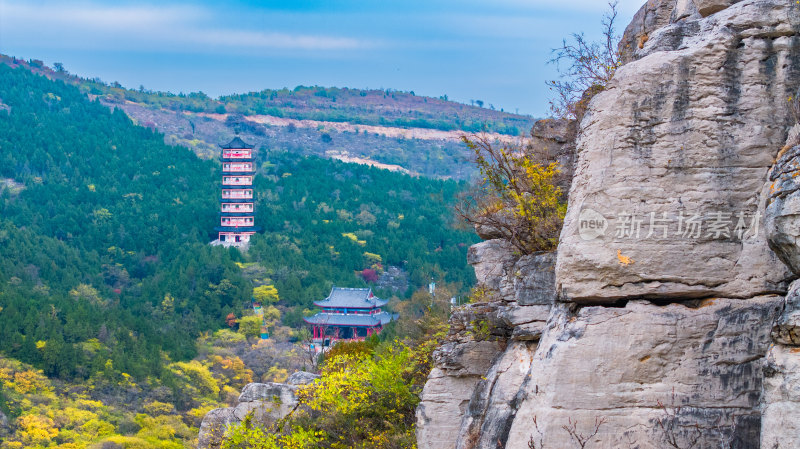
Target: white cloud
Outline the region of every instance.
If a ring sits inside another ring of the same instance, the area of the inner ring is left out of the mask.
[[[563,0],[559,1],[547,0],[493,0],[493,5],[498,6],[503,6],[521,9],[533,9],[553,11],[564,11],[568,12],[577,11],[592,11],[601,12],[607,10],[609,4],[608,0]],[[645,0],[619,0],[617,9],[620,13],[630,15],[634,14],[645,2]]]
[[[290,34],[273,32],[266,32],[231,30],[214,30],[206,31],[189,30],[181,35],[189,42],[203,44],[243,48],[288,49],[321,50],[334,50],[351,49],[370,46],[373,45],[351,38]]]
[[[6,22],[23,21],[31,24],[50,25],[66,25],[74,28],[81,27],[88,27],[92,29],[114,29],[119,30],[163,27],[187,22],[204,16],[203,12],[197,8],[187,7],[165,7],[161,8],[134,6],[108,6],[87,4],[77,5],[66,5],[49,2],[37,5],[29,3],[18,3],[6,1],[0,1],[3,18]]]
[[[116,45],[125,44],[151,51],[179,46],[184,49],[195,47],[202,50],[209,46],[234,50],[346,50],[372,46],[376,44],[346,37],[290,33],[227,28],[216,23],[214,12],[200,7],[190,6],[110,6],[88,3],[73,5],[50,2],[34,5],[14,1],[0,0],[0,37],[34,39],[52,39],[57,35],[61,41],[53,41],[52,45],[84,45],[91,48],[106,47],[113,50]]]

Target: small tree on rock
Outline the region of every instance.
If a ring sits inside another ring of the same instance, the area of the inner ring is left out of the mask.
[[[555,249],[566,211],[564,193],[557,185],[559,170],[557,162],[547,161],[545,155],[525,152],[523,144],[496,146],[485,136],[475,136],[471,138],[463,137],[463,141],[474,151],[481,176],[479,183],[471,193],[462,197],[462,203],[456,207],[457,213],[465,220],[480,230],[489,228],[490,232],[509,241],[522,255],[540,251],[549,251]]]

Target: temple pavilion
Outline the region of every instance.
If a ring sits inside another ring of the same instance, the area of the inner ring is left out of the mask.
[[[323,309],[323,311],[303,320],[311,325],[313,338],[318,341],[327,338],[334,340],[360,340],[380,332],[386,324],[397,319],[399,315],[388,313],[380,308],[389,302],[379,298],[374,295],[370,288],[347,288],[333,287],[328,297],[321,301],[314,301],[315,305]]]

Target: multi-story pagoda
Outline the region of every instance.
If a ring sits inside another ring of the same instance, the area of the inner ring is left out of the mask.
[[[249,242],[252,235],[259,231],[260,227],[255,226],[255,217],[253,181],[255,175],[254,154],[254,147],[245,143],[242,139],[237,136],[226,145],[221,145],[222,182],[220,218],[220,225],[215,228],[220,242],[234,246],[243,246]]]
[[[369,288],[343,288],[333,287],[328,298],[313,303],[324,310],[316,315],[303,319],[311,325],[313,338],[319,340],[330,338],[334,340],[343,339],[360,340],[380,332],[387,323],[397,319],[398,315],[388,313],[380,308],[389,302],[376,297]]]

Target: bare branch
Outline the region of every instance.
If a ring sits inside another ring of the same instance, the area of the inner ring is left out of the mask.
[[[571,440],[575,442],[581,449],[585,449],[586,445],[598,434],[601,426],[606,423],[605,417],[596,417],[594,431],[587,436],[577,431],[577,421],[572,421],[572,419],[568,418],[569,425],[565,425],[561,427],[570,435]]]
[[[615,30],[615,22],[617,18],[617,1],[610,1],[608,11],[601,21],[604,39],[602,43],[588,41],[583,33],[572,33],[570,42],[563,40],[562,46],[552,50],[553,56],[549,63],[556,65],[562,79],[546,82],[550,88],[556,95],[550,102],[551,110],[555,116],[563,118],[581,119],[591,97],[603,90],[621,65],[621,58],[617,46],[620,39]]]

